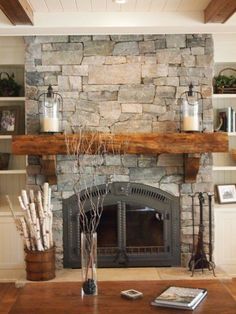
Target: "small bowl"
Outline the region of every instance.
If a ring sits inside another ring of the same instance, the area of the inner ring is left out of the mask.
[[[0,153],[0,170],[8,170],[9,161],[10,155],[10,153]]]

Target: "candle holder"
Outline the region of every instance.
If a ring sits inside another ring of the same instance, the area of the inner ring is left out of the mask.
[[[193,87],[192,82],[189,86],[189,90],[181,94],[181,98],[182,104],[181,102],[182,109],[181,107],[180,122],[180,132],[204,132],[203,125],[203,98],[201,93],[197,91],[193,91]]]
[[[40,121],[40,132],[43,133],[54,133],[61,132],[62,129],[60,117],[60,110],[62,110],[63,102],[62,96],[58,93],[53,91],[53,89],[51,85],[50,84],[46,93],[44,93],[40,94],[38,98],[39,111]]]

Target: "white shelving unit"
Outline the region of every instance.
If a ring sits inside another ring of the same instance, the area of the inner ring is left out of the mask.
[[[2,132],[4,134],[0,134],[0,152],[10,154],[8,169],[0,169],[0,199],[5,198],[5,194],[11,194],[12,201],[16,201],[15,200],[22,189],[25,188],[26,182],[26,156],[17,156],[11,154],[11,148],[12,134],[5,134]],[[19,127],[17,130],[17,134],[24,134],[25,125],[24,112],[25,103],[24,88],[24,61],[22,58],[22,62],[20,65],[20,60],[16,58],[18,62],[14,63],[14,58],[11,64],[8,63],[9,61],[5,63],[3,58],[0,62],[0,73],[5,72],[10,75],[14,72],[14,78],[16,82],[22,86],[19,97],[0,97],[0,107],[12,107],[16,106],[21,109],[19,109]],[[0,210],[9,210],[4,202],[0,202]]]
[[[14,208],[15,214],[22,214],[17,197],[26,184],[26,156],[16,156],[11,154],[11,148],[12,134],[0,134],[0,152],[5,152],[10,153],[9,165],[7,170],[0,170],[0,281],[13,281],[24,275],[24,256],[23,243],[15,224],[8,206],[5,195],[9,195]],[[24,61],[25,49],[23,37],[5,37],[1,39],[0,52],[0,72],[6,72],[10,74],[14,73],[15,80],[21,85],[24,86]],[[24,88],[22,88],[19,97],[0,97],[0,108],[5,107],[16,106],[20,108],[20,123],[19,133],[24,134],[24,109],[25,105]]]

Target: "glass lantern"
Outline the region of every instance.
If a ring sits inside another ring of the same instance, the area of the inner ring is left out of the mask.
[[[181,127],[181,131],[186,132],[197,132],[201,131],[202,120],[202,116],[200,112],[200,99],[202,102],[202,97],[201,93],[197,92],[193,92],[193,86],[194,85],[190,84],[189,89],[189,91],[185,92],[181,95],[182,103]]]
[[[51,85],[49,85],[47,93],[44,93],[39,96],[38,100],[39,104],[40,126],[40,131],[43,133],[54,133],[61,132],[60,110],[62,106],[63,102],[62,97],[59,93],[53,92],[53,89]]]

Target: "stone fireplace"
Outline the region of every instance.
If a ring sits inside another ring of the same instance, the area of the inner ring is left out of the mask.
[[[112,133],[136,133],[175,132],[179,129],[180,113],[180,105],[178,100],[182,92],[186,91],[191,81],[195,89],[203,94],[203,124],[207,131],[213,131],[213,115],[211,99],[212,91],[213,59],[213,44],[211,35],[203,34],[194,34],[149,35],[53,36],[38,36],[26,37],[26,122],[28,134],[37,134],[39,130],[38,103],[34,100],[40,92],[45,91],[50,83],[63,97],[62,119],[65,128],[69,126],[75,129],[83,123],[88,130]],[[163,154],[157,156],[145,155],[108,155],[101,156],[86,156],[88,174],[92,171],[92,166],[99,165],[97,182],[99,186],[105,183],[108,175],[115,186],[124,184],[128,186],[144,185],[177,205],[169,210],[170,217],[179,222],[164,236],[170,225],[164,214],[166,203],[148,201],[133,203],[131,195],[113,195],[115,202],[108,202],[104,210],[104,219],[100,227],[118,230],[116,234],[112,233],[108,244],[104,243],[104,234],[100,231],[100,251],[105,256],[106,245],[111,249],[115,244],[119,251],[126,241],[130,247],[164,247],[160,254],[165,254],[163,265],[186,265],[192,252],[191,198],[187,194],[199,191],[212,191],[212,154],[202,154],[200,169],[195,183],[185,183],[183,177],[184,168],[183,155]],[[63,267],[63,259],[65,254],[64,266],[68,266],[66,259],[70,250],[64,247],[67,243],[66,235],[63,242],[63,216],[67,215],[65,208],[72,208],[72,217],[75,209],[67,204],[75,202],[73,189],[76,177],[74,170],[74,161],[69,156],[57,155],[57,183],[53,187],[54,234],[57,250],[57,267]],[[126,239],[118,233],[120,228],[114,220],[120,212],[119,220],[133,215],[135,221],[128,222],[136,234],[141,215],[146,215],[145,222],[154,219],[158,229],[164,231],[149,238],[143,237],[138,240],[130,234],[126,233]],[[40,156],[28,156],[27,180],[28,188],[34,188],[43,183],[45,178],[41,171]],[[168,249],[169,243],[174,246],[174,262],[169,261]],[[78,254],[77,235],[73,233],[72,248]],[[126,257],[118,254],[116,261],[117,265],[126,264]],[[175,229],[178,224],[179,242],[173,243],[173,234],[177,234]],[[142,265],[152,265],[152,258],[148,260],[147,251]],[[143,253],[136,248],[134,253],[142,259]],[[104,258],[104,265],[110,265],[112,258]],[[128,255],[131,265],[137,266],[132,258]],[[196,222],[197,220],[199,207],[195,206]],[[69,266],[78,267],[77,259]],[[152,237],[159,239],[153,245]],[[125,216],[121,214],[122,210],[126,212]]]
[[[179,205],[179,199],[168,193],[156,188],[141,184],[122,182],[114,182],[108,188],[108,193],[104,200],[103,213],[97,230],[98,242],[98,264],[100,267],[163,266],[180,266]],[[77,195],[74,195],[63,201],[63,226],[64,266],[73,268],[80,267],[80,219],[78,213],[78,204]],[[98,196],[102,196],[107,188],[103,185],[91,189],[90,193],[93,198],[93,203],[96,204]],[[89,215],[90,205],[90,201],[86,202],[86,198],[88,194],[87,190],[80,194],[81,201],[85,202],[85,208]]]

